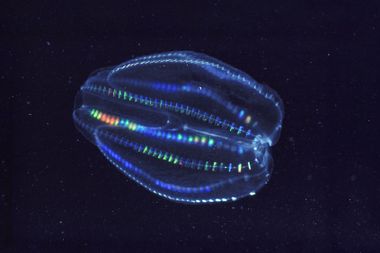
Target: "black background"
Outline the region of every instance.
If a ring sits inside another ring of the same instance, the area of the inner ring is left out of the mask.
[[[276,251],[307,252],[380,252],[379,200],[380,192],[377,138],[379,134],[377,129],[379,49],[379,8],[376,1],[303,1],[286,3],[282,1],[202,1],[155,2],[129,1],[117,3],[94,1],[29,1],[7,3],[2,8],[1,67],[2,118],[1,185],[1,230],[0,251],[29,252],[54,252],[59,251],[82,252],[133,252],[137,251],[152,252],[174,247],[193,252],[205,251],[264,252]],[[275,166],[271,180],[256,196],[225,204],[196,206],[173,203],[152,194],[122,175],[105,160],[95,147],[85,140],[74,127],[71,114],[75,95],[89,73],[97,68],[117,64],[136,56],[173,50],[194,50],[213,56],[252,75],[258,81],[268,84],[280,94],[286,107],[281,139],[273,149]]]

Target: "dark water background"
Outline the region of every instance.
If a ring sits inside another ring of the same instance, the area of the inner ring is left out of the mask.
[[[280,1],[188,1],[143,3],[139,1],[110,2],[48,1],[14,2],[4,3],[2,18],[1,55],[2,130],[1,181],[0,252],[54,252],[58,251],[83,252],[152,252],[175,247],[184,252],[222,252],[232,250],[236,252],[380,252],[380,182],[378,141],[379,53],[379,4],[375,1],[302,1],[287,3]],[[154,195],[123,176],[104,159],[93,145],[86,141],[74,127],[71,116],[75,94],[90,72],[100,67],[117,64],[132,57],[172,50],[194,50],[213,56],[246,72],[260,82],[268,84],[280,94],[285,104],[285,117],[281,139],[273,149],[275,165],[271,181],[255,197],[221,205],[191,206],[169,202]]]

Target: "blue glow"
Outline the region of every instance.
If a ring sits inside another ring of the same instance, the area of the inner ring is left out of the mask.
[[[244,110],[241,110],[239,113],[238,117],[241,119],[244,115]]]
[[[162,181],[152,178],[151,176],[129,162],[125,160],[119,155],[116,153],[110,148],[105,145],[101,144],[99,144],[99,146],[103,152],[113,159],[121,164],[124,169],[130,170],[135,173],[143,176],[152,181],[157,185],[166,189],[174,191],[188,193],[205,192],[209,192],[211,191],[211,187],[209,186],[193,188],[195,187],[182,187],[177,185],[166,183]]]
[[[246,196],[253,196],[269,181],[272,170],[272,160],[269,149],[279,140],[283,116],[283,105],[280,98],[274,90],[253,80],[249,75],[207,55],[191,52],[169,52],[139,57],[125,62],[117,66],[97,71],[88,78],[78,93],[73,118],[76,126],[90,142],[96,145],[104,156],[121,172],[153,193],[173,201],[198,204],[233,201]]]

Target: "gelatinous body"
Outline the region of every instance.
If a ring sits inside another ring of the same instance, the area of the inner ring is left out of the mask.
[[[154,193],[174,201],[192,203],[224,202],[255,194],[260,188],[268,182],[272,169],[272,160],[269,149],[279,138],[283,116],[283,105],[277,93],[268,87],[258,83],[246,74],[216,59],[203,54],[185,51],[158,54],[136,58],[116,66],[98,70],[90,76],[77,94],[73,116],[75,124],[85,137],[97,146],[106,158],[127,176]]]

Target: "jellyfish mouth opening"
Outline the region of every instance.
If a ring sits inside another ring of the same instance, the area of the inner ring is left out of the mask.
[[[265,136],[259,135],[257,135],[253,140],[251,144],[252,146],[255,157],[255,160],[258,164],[265,165],[268,158],[269,152],[269,147],[270,147],[272,143],[271,139]]]

